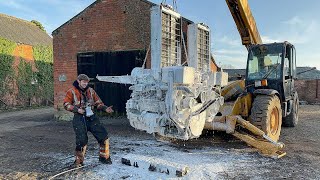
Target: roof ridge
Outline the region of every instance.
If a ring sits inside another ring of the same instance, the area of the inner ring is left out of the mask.
[[[0,13],[0,37],[13,41],[13,42],[31,45],[52,45],[52,38],[44,31],[43,31],[35,24],[26,20],[11,16],[6,14]]]
[[[5,18],[10,18],[16,20],[21,21],[28,24],[35,26],[37,26],[35,24],[30,21],[29,21],[19,18],[9,15],[1,13],[0,12],[0,16],[7,17]]]

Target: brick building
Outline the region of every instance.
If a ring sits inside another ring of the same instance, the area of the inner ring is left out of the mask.
[[[320,71],[318,70],[314,67],[298,67],[297,70],[298,76],[298,80],[295,81],[295,85],[297,88],[300,100],[305,101],[308,103],[315,104],[320,104]]]
[[[17,78],[9,79],[8,67],[4,67],[3,63],[6,61],[11,64],[15,76],[19,77],[19,65],[23,62],[30,64],[32,68],[32,72],[37,72],[38,70],[36,67],[34,53],[34,46],[45,46],[52,47],[52,38],[45,32],[33,23],[25,20],[3,14],[0,14],[0,42],[1,46],[0,51],[0,56],[1,66],[0,70],[2,86],[6,86],[5,89],[10,92],[5,92],[2,88],[1,91],[0,106],[10,107],[17,106],[23,106],[26,102],[18,97],[19,91],[19,86]],[[13,49],[10,49],[12,45]]]
[[[136,65],[142,64],[145,52],[149,45],[150,27],[150,8],[153,4],[143,0],[134,0],[130,1],[122,0],[97,0],[77,15],[52,32],[53,37],[54,59],[54,107],[58,110],[63,109],[62,104],[65,93],[72,85],[78,74],[82,73],[86,73],[90,78],[94,78],[97,74],[102,75],[117,75],[130,74],[131,70]],[[118,97],[123,98],[120,94],[127,88],[117,84],[106,83],[102,83],[92,80],[90,86],[94,87],[105,103],[115,105],[116,101],[110,103],[110,98]],[[146,66],[150,66],[149,59]]]

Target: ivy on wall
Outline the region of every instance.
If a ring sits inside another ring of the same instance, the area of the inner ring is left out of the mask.
[[[53,47],[51,46],[44,46],[38,45],[40,46],[35,46],[33,47],[33,51],[34,59],[37,61],[45,62],[47,63],[51,63],[52,65],[53,61]]]
[[[36,67],[38,70],[38,72],[36,72],[33,80],[37,80],[37,82],[38,86],[37,86],[39,94],[42,98],[46,100],[53,101],[54,88],[53,81],[53,47],[51,46],[34,46],[33,49],[33,53],[35,61]]]
[[[20,102],[28,102],[28,100],[34,96],[35,96],[36,90],[35,86],[32,83],[31,85],[33,71],[32,73],[32,68],[31,64],[23,60],[20,60],[20,62],[18,66],[18,72],[17,83],[19,91],[18,94],[18,98]]]
[[[6,86],[7,84],[6,83],[14,78],[14,71],[12,67],[13,61],[14,61],[14,57],[12,56],[13,52],[17,45],[16,44],[16,43],[10,41],[2,38],[0,38],[0,83],[1,81],[0,88],[0,94],[1,96],[5,94],[10,92],[10,89]]]
[[[29,61],[23,60],[20,56],[20,61],[15,70],[13,64],[15,58],[13,55],[14,51],[17,46],[17,44],[6,39],[0,38],[0,79],[1,83],[0,88],[0,95],[8,94],[12,91],[12,87],[17,86],[18,92],[17,96],[18,104],[23,106],[30,105],[31,99],[35,99],[35,101],[40,103],[46,100],[46,101],[53,102],[53,50],[52,46],[33,46],[32,50],[34,59],[34,65]],[[9,83],[12,82],[11,86],[7,84]],[[12,85],[14,81],[17,84]]]

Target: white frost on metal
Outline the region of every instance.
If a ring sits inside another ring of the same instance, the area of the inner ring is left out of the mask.
[[[192,24],[188,25],[188,51],[189,61],[189,66],[193,67],[198,70],[206,71],[210,70],[211,45],[210,42],[210,31],[209,27],[201,23],[196,24]]]
[[[123,157],[122,158],[122,163],[128,165],[128,166],[132,166],[136,168],[144,169],[146,171],[150,171],[162,173],[167,174],[166,178],[175,178],[185,176],[187,175],[189,171],[189,167],[183,164],[181,164],[171,161],[166,160],[161,157],[148,156],[144,155],[136,154],[128,154]]]
[[[111,82],[115,83],[128,84],[134,84],[134,82],[131,76],[127,75],[128,76],[120,76],[122,77],[116,76],[97,76],[97,79],[100,81]]]
[[[208,27],[200,24],[195,24],[188,27],[192,29],[188,34],[188,38],[194,40],[189,42],[188,50],[194,54],[187,60],[191,62],[188,66],[181,66],[181,54],[179,33],[181,33],[181,18],[179,14],[162,6],[153,6],[151,10],[151,69],[135,68],[131,71],[131,76],[113,76],[105,77],[97,76],[98,80],[102,81],[127,84],[132,84],[129,89],[132,90],[131,98],[127,101],[126,106],[127,116],[132,127],[152,133],[156,133],[162,136],[182,139],[186,140],[199,137],[203,131],[206,121],[211,122],[225,101],[220,94],[220,88],[225,85],[226,76],[222,73],[212,73],[210,69],[210,31]]]
[[[128,89],[132,90],[131,98],[127,101],[126,106],[127,116],[130,122],[131,126],[137,129],[146,131],[149,133],[157,133],[163,136],[187,140],[188,139],[200,137],[206,121],[212,120],[218,112],[224,101],[222,96],[219,95],[219,90],[216,86],[216,82],[214,74],[210,72],[204,73],[197,71],[192,67],[180,66],[172,66],[159,69],[152,69],[134,68],[130,77],[126,76],[114,77],[106,77],[96,76],[100,81],[114,82],[117,78],[119,84],[125,82],[133,85]]]
[[[168,66],[172,66],[176,65],[181,64],[181,18],[180,14],[164,6],[153,6],[151,9],[151,60],[152,58],[151,65],[151,69],[155,69]]]
[[[154,69],[160,68],[161,64],[161,54],[162,50],[161,45],[162,32],[161,23],[161,7],[159,6],[153,6],[151,9],[151,52],[151,60],[152,58],[151,64],[151,68]]]

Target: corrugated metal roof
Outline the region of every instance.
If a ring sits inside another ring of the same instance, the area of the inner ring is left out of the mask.
[[[14,42],[29,45],[52,45],[52,38],[45,32],[40,29],[34,24],[30,22],[17,18],[3,14],[0,14],[0,37],[10,40]]]
[[[320,79],[320,71],[316,69],[313,67],[297,67],[297,78],[300,79],[306,79],[310,80],[315,79]],[[222,69],[230,75],[228,76],[237,76],[242,75],[240,76],[245,76],[246,72],[246,70],[244,69]]]
[[[320,71],[313,67],[297,67],[297,72],[298,76],[297,74],[298,79],[306,79],[310,80],[315,79],[320,79]],[[302,74],[299,74],[300,73]]]

